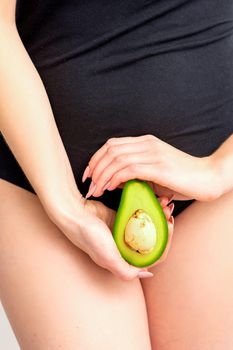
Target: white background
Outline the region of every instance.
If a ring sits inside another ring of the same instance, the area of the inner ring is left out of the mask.
[[[20,350],[20,348],[15,337],[11,327],[5,313],[1,303],[0,301],[0,349],[3,350]]]

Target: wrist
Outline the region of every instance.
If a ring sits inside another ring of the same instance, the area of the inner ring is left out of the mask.
[[[222,193],[223,194],[227,193],[233,189],[233,176],[232,178],[233,170],[233,134],[231,134],[229,138],[224,141],[216,151],[212,154],[210,158],[211,158],[221,183]]]
[[[62,223],[68,221],[72,218],[76,217],[77,223],[81,215],[79,215],[83,208],[83,203],[84,199],[82,195],[79,191],[77,187],[75,188],[66,188],[64,187],[58,191],[54,191],[49,193],[46,197],[40,198],[40,199],[45,210],[52,221],[57,224]]]
[[[212,199],[216,199],[222,196],[227,191],[225,177],[225,165],[221,157],[218,157],[214,152],[213,154],[207,157],[206,157],[212,176],[211,186],[213,195]]]
[[[194,179],[193,186],[191,190],[193,194],[193,198],[199,201],[209,202],[218,198],[222,195],[222,185],[220,176],[218,172],[218,168],[212,156],[207,156],[203,157],[196,157],[196,163],[195,167],[198,171],[193,173],[195,174]]]

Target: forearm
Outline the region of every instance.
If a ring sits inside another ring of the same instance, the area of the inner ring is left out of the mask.
[[[22,43],[14,24],[0,23],[0,129],[8,145],[36,192],[42,203],[46,205],[55,202],[61,198],[69,200],[73,196],[77,198],[82,196],[77,188],[69,160],[57,128],[46,91],[39,75]]]
[[[221,182],[222,194],[223,194],[229,191],[233,190],[233,133],[211,156],[211,161],[212,161],[217,172]]]

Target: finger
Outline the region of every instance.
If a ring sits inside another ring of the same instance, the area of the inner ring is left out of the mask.
[[[115,261],[114,261],[109,264],[108,263],[107,269],[111,271],[112,273],[118,277],[119,277],[124,280],[131,280],[138,276],[140,278],[144,276],[140,276],[141,272],[139,271],[141,271],[145,272],[144,277],[151,277],[153,276],[151,271],[147,271],[147,268],[139,269],[141,268],[136,268],[130,265],[124,260],[122,259],[121,263],[118,263],[116,266]],[[154,266],[153,267],[157,265],[165,260],[168,254],[171,245],[174,229],[174,219],[174,218],[170,221],[168,221],[168,241],[165,249],[162,255],[151,267]]]
[[[99,160],[94,162],[90,161],[89,165],[91,169],[90,174],[90,175],[95,183],[97,182],[100,175],[109,164],[117,157],[122,156],[124,159],[126,155],[133,153],[140,152],[142,151],[142,146],[138,147],[137,145],[140,143],[121,143],[123,144],[115,145],[107,148],[105,153],[103,153],[102,157],[98,159]]]
[[[172,215],[173,211],[174,211],[175,205],[174,203],[170,203],[166,208],[168,207],[170,212],[169,214],[170,216],[168,217],[168,221]]]
[[[168,196],[170,197],[166,196],[161,196],[157,198],[160,202],[160,204],[162,207],[163,208],[167,206],[174,198],[175,197],[173,193],[172,195]]]
[[[119,184],[118,188],[119,188],[123,189],[125,185],[125,182],[124,182],[120,184]]]
[[[174,203],[172,203],[168,206],[165,206],[163,209],[163,211],[167,220],[169,220],[171,216],[174,209],[174,205],[175,207]]]
[[[110,179],[114,173],[118,171],[122,168],[130,164],[139,163],[143,163],[153,161],[152,155],[146,151],[150,150],[150,145],[149,141],[145,142],[141,142],[123,143],[118,145],[114,145],[108,148],[101,158],[93,164],[89,163],[90,171],[89,173],[92,178],[92,183],[96,184],[95,193],[97,196],[102,194],[104,190],[103,189]]]
[[[156,183],[156,184],[153,185],[153,189],[156,194],[156,195],[161,196],[165,196],[170,197],[172,195],[174,196],[173,199],[178,200],[187,200],[191,198],[180,193],[170,189],[164,186],[162,186]]]
[[[128,281],[138,277],[140,278],[143,277],[152,277],[153,273],[149,272],[145,267],[144,269],[133,266],[126,262],[121,256],[118,258],[111,255],[110,259],[105,264],[104,268],[105,268],[110,271],[116,276],[121,279],[124,280]]]
[[[166,206],[167,205],[168,197],[164,196],[159,196],[161,197],[157,197],[158,201],[159,201],[162,208]]]
[[[94,183],[96,184],[95,190],[92,195],[97,196],[101,195],[108,186],[109,185],[109,181],[115,173],[119,172],[122,169],[126,167],[130,166],[130,164],[135,164],[142,163],[140,164],[149,163],[150,159],[150,155],[147,153],[142,151],[142,152],[139,151],[135,153],[134,152],[130,153],[121,154],[121,155],[112,160],[112,162],[108,164],[105,164],[107,166],[103,170],[99,177],[96,176],[96,170],[94,170],[92,178]],[[101,164],[101,166],[104,166],[104,164]]]
[[[140,269],[131,265],[129,265],[120,255],[118,250],[117,252],[117,256],[114,258],[112,254],[111,255],[110,262],[104,267],[109,270],[115,275],[119,277],[124,280],[131,280],[137,277],[141,278],[152,277],[152,276],[148,270],[149,273],[139,274],[140,270],[141,271],[147,272],[147,268]],[[174,204],[172,202],[171,205],[164,208],[166,214],[166,218],[170,217],[170,220],[168,222],[168,241],[165,250],[162,255],[156,263],[151,266],[154,266],[162,262],[166,259],[171,244],[174,227],[174,218],[170,216],[174,208]],[[118,258],[120,258],[120,262],[119,260]],[[116,265],[116,261],[118,261],[117,263]]]
[[[170,213],[170,209],[168,207],[164,207],[163,210],[164,213],[167,220],[169,220],[170,216],[171,216]]]
[[[95,167],[95,166],[107,151],[109,148],[110,147],[117,145],[131,143],[136,143],[146,141],[144,140],[148,139],[148,135],[141,135],[143,136],[129,137],[117,137],[108,139],[106,143],[95,152],[88,163],[89,170],[86,173],[88,172],[88,176],[89,178],[92,174],[92,169],[96,168]],[[84,172],[85,173],[86,169]]]
[[[115,216],[116,212],[112,209],[106,206],[101,202],[95,201],[94,200],[89,202],[94,202],[94,204],[96,211],[96,216],[100,218],[103,222],[105,222],[110,229],[112,229],[114,224]]]
[[[124,280],[131,280],[137,277],[142,277],[137,275],[140,272],[147,272],[147,267],[143,268],[137,267],[130,264],[121,256],[120,252],[117,247],[112,235],[111,231],[104,229],[105,225],[102,225],[101,221],[101,230],[99,233],[100,238],[102,238],[101,243],[102,247],[99,250],[99,245],[96,241],[92,242],[94,244],[87,243],[88,249],[84,249],[92,259],[100,266],[108,270],[118,277]],[[146,274],[148,278],[154,274],[149,273],[151,274]]]
[[[154,188],[154,192],[159,196],[163,196],[170,197],[174,192],[169,189],[170,188],[164,187],[162,186],[157,183],[155,183],[153,187]]]
[[[146,181],[155,181],[155,178],[159,180],[159,182],[161,182],[165,181],[166,174],[163,174],[162,171],[154,166],[153,164],[149,164],[145,163],[146,164],[132,164],[122,169],[118,172],[114,174],[110,180],[110,185],[106,188],[109,190],[114,190],[120,183],[125,182],[131,179],[138,179]]]

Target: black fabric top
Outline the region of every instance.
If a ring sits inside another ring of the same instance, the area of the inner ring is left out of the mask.
[[[137,0],[76,0],[17,0],[16,23],[23,42],[42,79],[48,94],[58,128],[71,163],[77,183],[81,191],[86,193],[88,183],[83,185],[81,181],[82,173],[91,155],[110,137],[135,136],[148,133],[153,134],[180,149],[195,156],[203,156],[211,154],[233,131],[233,0],[159,0],[155,1]],[[2,139],[0,139],[0,176],[27,188],[31,187]]]

